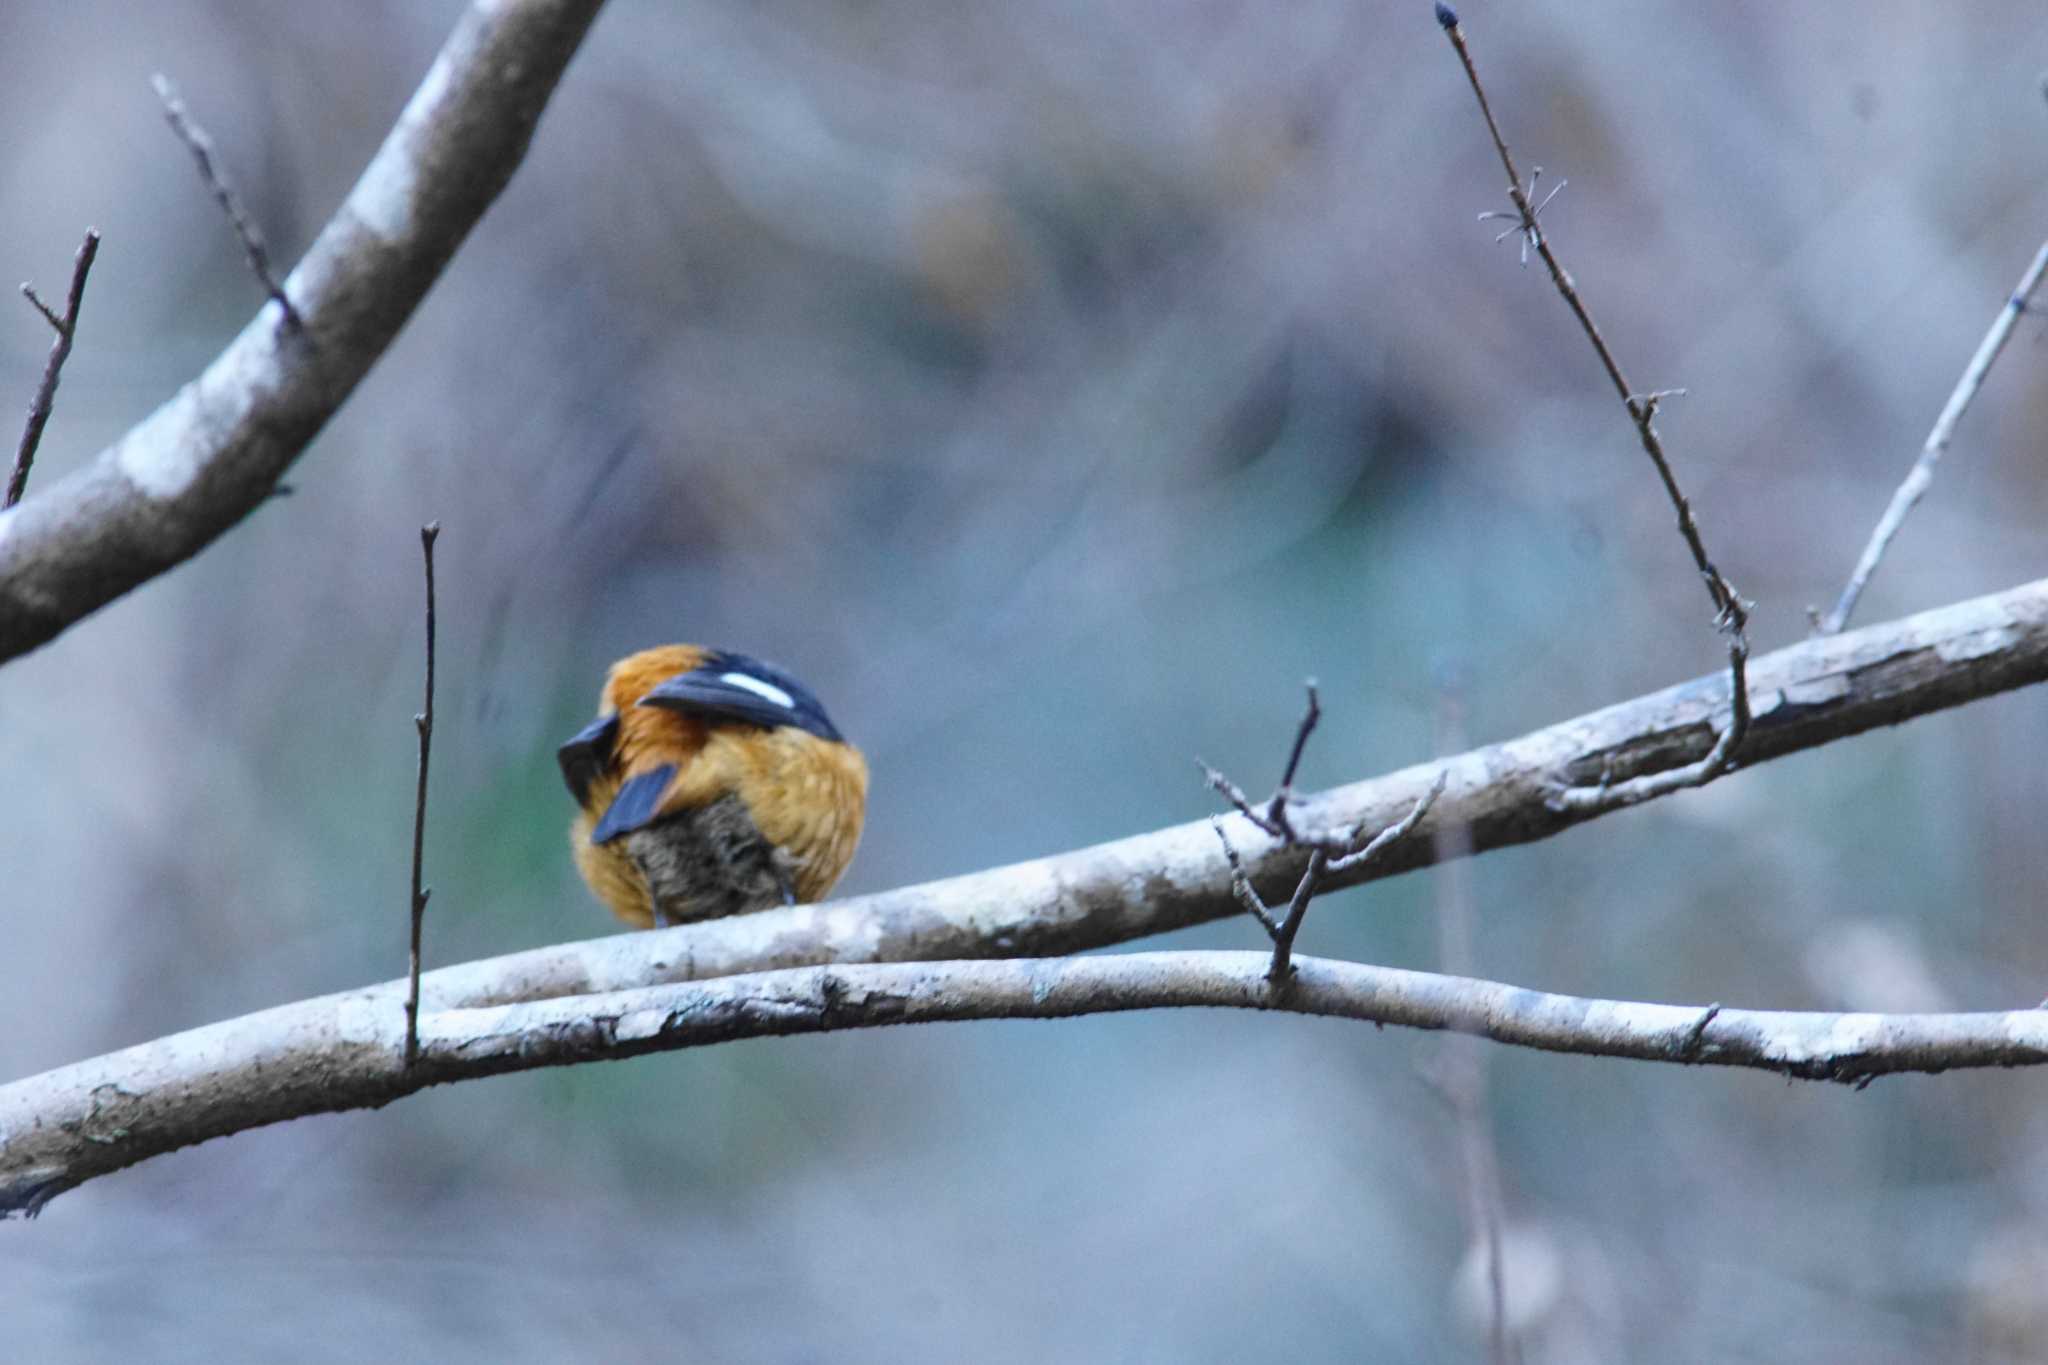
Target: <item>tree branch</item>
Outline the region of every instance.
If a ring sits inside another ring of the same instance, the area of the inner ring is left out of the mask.
[[[1553,995],[1487,981],[1303,957],[1283,989],[1269,983],[1265,953],[1168,952],[1098,957],[812,967],[429,1015],[420,1019],[418,1060],[405,1065],[403,1020],[394,1010],[361,1008],[360,997],[332,997],[318,1012],[292,1005],[162,1039],[0,1088],[0,1212],[34,1214],[52,1197],[89,1179],[196,1142],[303,1115],[382,1105],[429,1085],[542,1067],[623,1058],[753,1037],[804,1034],[908,1023],[1006,1018],[1052,1018],[1163,1007],[1216,1007],[1273,1010],[1465,1033],[1537,1049],[1651,1061],[1750,1067],[1791,1077],[1863,1084],[1880,1074],[2048,1062],[2048,1011],[1909,1015],[1794,1013],[1657,1005]]]
[[[269,497],[279,479],[383,352],[520,162],[546,102],[602,0],[480,0],[464,16],[364,174],[284,285],[305,325],[281,329],[271,301],[201,375],[87,466],[0,517],[0,662],[31,650],[106,603],[195,554]]]
[[[403,1068],[406,980],[291,1004],[0,1086],[0,1209],[28,1211],[79,1181],[203,1139],[301,1114],[384,1103],[428,1084],[500,1071],[752,1036],[889,1022],[1204,1004],[1276,1006],[1264,983],[1268,954],[1240,954],[1196,977],[1126,979],[1089,973],[1141,970],[1142,956],[1003,966],[794,971],[738,979],[740,974],[821,964],[1038,957],[1079,952],[1242,912],[1209,821],[1203,820],[1071,853],[876,895],[563,945],[441,969],[422,976],[419,1064]],[[2036,1063],[2048,1041],[2048,1013],[1920,1016],[1768,1015],[1570,1000],[1485,983],[1302,960],[1287,989],[1287,1007],[1416,1026],[1459,1028],[1504,1042],[1609,1055],[1763,1066],[1800,1075],[1854,1080],[1887,1071]],[[2048,678],[2048,578],[2016,589],[1842,635],[1811,639],[1759,659],[1751,673],[1757,714],[1743,766]],[[1546,798],[1559,770],[1634,775],[1688,762],[1713,744],[1727,678],[1717,674],[1495,745],[1296,800],[1292,818],[1306,840],[1395,823],[1444,772],[1449,779],[1425,824],[1465,826],[1473,852],[1544,838],[1592,816],[1553,808]],[[1242,823],[1246,876],[1277,895],[1298,884],[1308,855]],[[1390,842],[1380,858],[1326,875],[1327,890],[1422,866],[1436,857],[1432,838]],[[1325,1006],[1324,970],[1343,973],[1352,1004]],[[1003,1006],[959,991],[1001,981]]]
[[[538,948],[428,971],[421,978],[421,1007],[430,1013],[823,963],[1050,956],[1102,948],[1243,913],[1210,819],[1204,819],[1074,851],[861,897]],[[2048,578],[2007,591],[1836,636],[1810,639],[1758,659],[1751,676],[1759,718],[1741,759],[1743,767],[2048,679]],[[1473,853],[1541,840],[1599,815],[1552,808],[1553,774],[1569,768],[1584,785],[1605,771],[1625,776],[1687,762],[1714,742],[1716,712],[1726,707],[1726,674],[1716,674],[1584,715],[1505,742],[1296,799],[1295,819],[1310,838],[1395,824],[1443,771],[1450,777],[1423,830],[1463,825]],[[1264,837],[1247,822],[1231,826],[1249,879],[1273,901],[1286,898],[1301,879],[1309,850]],[[1435,861],[1434,840],[1417,832],[1368,864],[1324,877],[1325,893],[1402,873]],[[401,979],[285,1008],[330,1009],[342,1000],[402,1016],[407,983]]]

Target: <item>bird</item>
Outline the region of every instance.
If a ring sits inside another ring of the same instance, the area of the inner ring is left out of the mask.
[[[675,643],[639,651],[612,664],[599,695],[598,718],[557,749],[562,776],[579,809],[569,832],[576,868],[593,893],[622,921],[639,928],[685,923],[822,899],[838,881],[855,852],[864,824],[868,771],[864,756],[839,733],[815,695],[787,671],[741,653]]]

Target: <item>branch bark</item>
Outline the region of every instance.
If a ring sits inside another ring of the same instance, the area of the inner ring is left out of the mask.
[[[1531,1048],[1652,1061],[1751,1067],[1793,1077],[1863,1084],[1878,1074],[2048,1062],[2048,1011],[1887,1016],[1756,1011],[1595,1000],[1525,990],[1495,982],[1312,958],[1298,959],[1294,976],[1275,985],[1266,953],[1167,952],[1094,957],[812,967],[426,1015],[419,1022],[419,1057],[408,1067],[402,1013],[368,1005],[364,996],[331,997],[318,1011],[292,1005],[155,1041],[0,1088],[0,1213],[35,1214],[50,1198],[89,1179],[196,1142],[303,1115],[382,1105],[429,1085],[535,1068],[623,1058],[748,1038],[969,1019],[1052,1018],[1163,1007],[1216,1007],[1272,1010],[1467,1033]]]
[[[549,96],[601,5],[601,0],[478,0],[464,16],[362,177],[285,283],[304,328],[282,327],[283,311],[270,301],[202,374],[88,465],[0,517],[0,662],[34,649],[101,606],[192,556],[258,506],[379,357],[519,164]]]

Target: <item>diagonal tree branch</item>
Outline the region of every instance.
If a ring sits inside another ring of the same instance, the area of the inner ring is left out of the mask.
[[[1166,1007],[1217,1007],[1271,1010],[1460,1032],[1537,1049],[1661,1062],[1751,1067],[1791,1077],[1863,1084],[1881,1074],[2048,1063],[2048,1011],[1909,1015],[1795,1013],[1661,1005],[1551,995],[1495,982],[1303,957],[1284,986],[1271,984],[1264,952],[1168,952],[1093,957],[812,967],[436,1014],[419,1019],[419,1058],[407,1066],[402,1017],[341,996],[315,1016],[290,1006],[151,1042],[0,1088],[0,1214],[34,1214],[53,1196],[90,1179],[193,1143],[300,1116],[382,1105],[430,1085],[541,1067],[629,1057],[753,1037],[795,1035],[908,1023],[1004,1018],[1049,1018]]]
[[[284,285],[303,320],[303,328],[280,327],[278,305],[270,301],[202,374],[83,469],[0,516],[0,662],[35,648],[99,607],[192,556],[258,506],[386,348],[518,165],[548,99],[602,0],[479,0],[462,18],[377,155]]]

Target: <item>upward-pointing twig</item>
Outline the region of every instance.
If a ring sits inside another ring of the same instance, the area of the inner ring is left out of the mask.
[[[64,314],[59,317],[25,281],[20,290],[54,330],[55,335],[42,378],[32,401],[0,509],[11,507],[20,502],[44,429],[50,417],[61,371],[71,350],[86,280],[97,253],[100,238],[95,230],[88,228],[76,256]]]
[[[422,924],[431,890],[422,886],[423,840],[432,731],[435,666],[435,606],[433,548],[440,530],[438,522],[430,522],[421,529],[426,589],[425,638],[425,691],[423,711],[414,717],[418,740],[418,766],[411,868],[409,984],[406,1006],[405,1056],[408,1067],[417,1059]]]
[[[1934,469],[1949,445],[1963,413],[1975,397],[2048,270],[2048,243],[2043,244],[1996,317],[1944,406],[1905,480],[1901,483],[1871,535],[1835,606],[1817,624],[1817,634],[1835,634],[1843,630],[1868,582],[1907,515],[1930,486]]]

